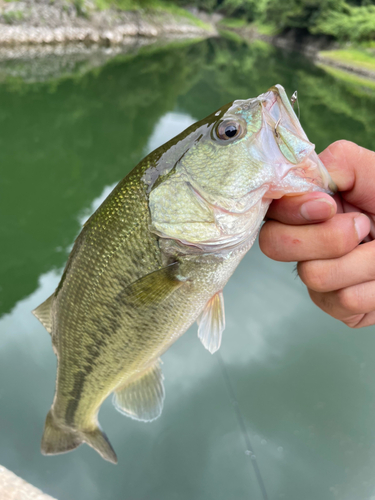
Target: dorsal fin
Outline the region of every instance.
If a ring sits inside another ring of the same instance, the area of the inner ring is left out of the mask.
[[[213,296],[207,303],[204,309],[198,319],[198,337],[206,349],[212,354],[218,350],[221,344],[222,334],[225,328],[225,320],[224,301],[222,291],[220,291]]]
[[[54,294],[53,294],[48,298],[41,304],[35,309],[32,312],[34,315],[42,324],[51,335],[52,333],[52,319],[51,310],[54,298]]]
[[[140,377],[129,384],[120,387],[114,392],[113,404],[118,411],[134,419],[147,422],[154,420],[159,417],[162,411],[165,394],[163,382],[164,377],[162,373],[161,366],[162,362],[159,358],[152,366],[142,373]]]

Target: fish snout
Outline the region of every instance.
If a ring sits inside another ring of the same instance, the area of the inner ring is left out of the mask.
[[[264,137],[267,137],[269,161],[273,164],[276,179],[266,196],[278,198],[286,194],[294,194],[315,190],[324,191],[331,194],[335,193],[338,189],[315,151],[315,145],[309,141],[296,115],[284,89],[281,85],[276,85],[258,98],[262,108],[264,131]]]

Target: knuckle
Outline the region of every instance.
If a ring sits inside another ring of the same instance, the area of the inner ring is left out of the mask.
[[[298,272],[301,279],[308,287],[317,292],[330,292],[342,288],[346,278],[345,268],[343,268],[342,259],[326,259],[324,260],[316,260],[301,262],[298,266]]]
[[[330,280],[324,265],[320,262],[316,261],[306,261],[298,264],[298,273],[303,283],[309,288],[317,292],[325,292],[330,290]]]
[[[333,143],[336,147],[346,148],[347,147],[357,146],[358,145],[353,142],[348,140],[342,139],[338,140]]]
[[[343,323],[347,325],[349,328],[354,329],[358,329],[362,327],[361,324],[361,320],[363,319],[364,315],[365,314],[359,314],[348,317],[344,321],[343,319]]]
[[[260,248],[265,255],[269,257],[271,257],[273,246],[272,241],[273,243],[273,239],[270,233],[271,233],[270,227],[273,223],[270,221],[265,223],[261,229],[259,236],[259,244]]]
[[[346,312],[354,314],[360,312],[362,307],[363,300],[357,290],[357,287],[350,287],[348,288],[344,288],[338,291],[337,292],[337,299],[339,304],[341,308],[345,310]]]
[[[358,147],[356,144],[351,141],[346,140],[344,139],[340,139],[342,140],[338,140],[333,143],[329,145],[327,149],[329,149],[331,153],[335,156],[335,152],[340,153],[344,150],[344,152],[353,147]]]
[[[358,245],[358,242],[352,217],[346,214],[337,216],[325,228],[324,243],[326,258],[336,258],[344,256]]]
[[[352,249],[353,245],[350,238],[348,238],[348,233],[347,235],[344,231],[340,230],[341,231],[336,232],[335,236],[334,243],[336,250],[336,254],[339,256],[345,255],[346,253]],[[330,241],[332,238],[332,234],[330,234]]]
[[[278,244],[282,238],[280,227],[280,223],[273,221],[267,221],[263,226],[260,232],[259,237],[259,245],[262,252],[268,257],[275,260],[280,260],[280,250],[284,247]]]
[[[329,294],[321,293],[322,292],[317,292],[309,288],[308,287],[308,292],[310,297],[314,304],[324,311],[328,313],[329,315],[332,308],[332,300]]]

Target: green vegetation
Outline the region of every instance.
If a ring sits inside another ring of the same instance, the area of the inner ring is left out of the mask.
[[[103,10],[113,7],[125,11],[131,11],[160,12],[167,12],[176,16],[186,17],[196,25],[205,29],[209,29],[209,26],[173,0],[94,0],[94,4],[98,9]],[[89,14],[85,0],[70,0],[75,6],[79,14],[85,17]]]
[[[279,32],[291,29],[301,30],[314,35],[328,35],[340,41],[362,42],[370,42],[375,40],[375,6],[373,0],[195,0],[194,4],[198,7],[210,11],[219,11],[227,16],[237,18],[248,23],[255,22],[259,26],[265,25]],[[186,0],[180,0],[182,4]]]
[[[246,20],[247,19],[241,18],[225,18],[220,21],[220,26],[231,28],[237,28],[235,29],[243,28],[249,25],[248,24]]]
[[[67,0],[75,5],[79,14],[83,16],[88,16],[93,8],[98,8],[102,10],[113,7],[123,10],[131,11],[168,12],[177,16],[183,16],[203,28],[209,27],[184,7],[196,7],[207,12],[218,12],[224,15],[225,19],[220,24],[225,28],[240,29],[252,24],[261,34],[274,35],[292,29],[313,35],[324,35],[342,42],[352,42],[363,45],[375,47],[375,0],[94,0],[91,5],[84,0]],[[22,12],[16,10],[2,15],[6,22],[11,23],[18,21],[22,18]]]
[[[366,78],[360,77],[352,73],[345,71],[323,64],[318,64],[318,66],[331,75],[336,79],[338,79],[348,84],[353,87],[359,88],[370,89],[375,90],[375,81]]]
[[[341,1],[337,10],[327,10],[318,16],[316,23],[311,28],[311,32],[331,35],[342,41],[348,41],[361,42],[375,39],[375,5],[367,5],[357,6],[352,6],[343,1]]]
[[[2,16],[6,24],[12,24],[23,19],[24,15],[22,11],[20,10],[10,10],[10,11],[2,13]]]
[[[375,72],[375,57],[370,53],[364,50],[352,49],[342,49],[344,50],[328,51],[323,51],[319,54],[329,61],[335,61],[339,63],[347,64],[354,68],[363,68],[373,72]]]

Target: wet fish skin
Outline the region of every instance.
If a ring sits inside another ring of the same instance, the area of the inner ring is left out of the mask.
[[[299,124],[281,86],[277,86],[257,98],[231,103],[194,125],[146,157],[113,191],[86,223],[75,243],[59,285],[54,294],[33,312],[50,332],[58,363],[55,398],[47,416],[41,451],[46,454],[64,453],[85,442],[94,448],[107,460],[117,463],[115,453],[98,423],[97,414],[102,403],[110,393],[115,392],[115,406],[123,413],[138,420],[151,421],[160,415],[164,399],[163,379],[159,357],[199,318],[199,338],[212,353],[220,346],[221,335],[225,325],[222,290],[242,258],[252,245],[272,198],[313,190],[330,191],[330,179]],[[241,137],[226,141],[217,137],[218,127],[224,123],[236,123],[242,130]]]

